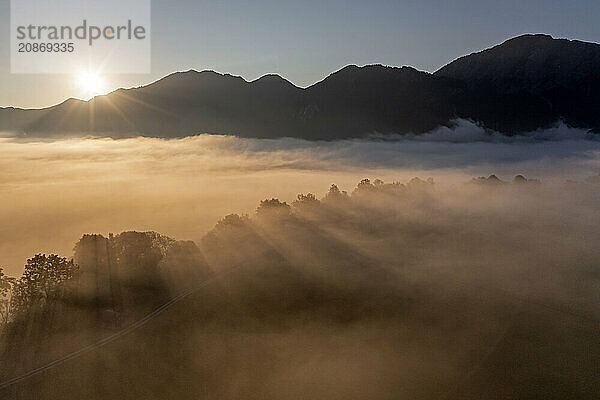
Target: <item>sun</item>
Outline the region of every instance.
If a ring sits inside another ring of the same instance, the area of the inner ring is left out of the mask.
[[[96,73],[87,71],[82,71],[76,75],[77,84],[82,91],[85,96],[89,98],[102,94],[106,93],[106,88],[105,83],[103,77]]]

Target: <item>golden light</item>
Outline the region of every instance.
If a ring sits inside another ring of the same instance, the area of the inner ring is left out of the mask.
[[[94,72],[82,71],[77,76],[77,83],[79,87],[83,92],[83,95],[89,98],[102,94],[106,93],[106,88],[104,80],[100,75]]]

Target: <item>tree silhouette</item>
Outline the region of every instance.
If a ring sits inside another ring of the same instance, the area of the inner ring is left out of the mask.
[[[235,228],[243,227],[250,222],[248,214],[242,214],[241,216],[237,214],[229,214],[223,218],[218,221],[215,227],[216,230],[224,230],[232,227]]]
[[[313,193],[310,193],[305,194],[297,194],[297,200],[292,201],[292,205],[296,208],[303,209],[313,209],[319,206],[320,202]]]
[[[371,183],[370,179],[365,178],[360,181],[357,186],[354,190],[353,194],[362,194],[374,192],[376,190],[376,186],[372,183]],[[382,182],[378,180],[378,185],[382,184],[384,182]]]
[[[3,271],[3,267],[0,267],[0,324],[5,324],[9,321],[10,311],[10,302],[12,290],[15,280],[14,278],[6,276]]]
[[[261,201],[259,206],[256,211],[257,215],[260,217],[267,217],[272,218],[281,217],[285,217],[290,215],[290,206],[286,202],[282,202],[277,199],[274,198]]]
[[[346,191],[340,191],[340,190],[338,186],[334,184],[332,184],[328,192],[323,199],[324,201],[328,202],[332,202],[348,200],[350,198],[349,197]]]
[[[50,299],[57,297],[60,293],[62,284],[72,278],[77,271],[77,267],[72,260],[67,259],[54,254],[47,256],[44,254],[37,254],[32,258],[28,259],[22,277],[14,283],[13,288],[12,296],[10,301],[11,313],[15,315],[25,312],[32,307],[43,306]]]

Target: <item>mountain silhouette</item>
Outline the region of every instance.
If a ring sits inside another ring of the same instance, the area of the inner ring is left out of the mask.
[[[455,118],[471,119],[490,129],[508,134],[548,127],[562,119],[571,126],[600,131],[600,45],[551,37],[546,35],[523,35],[484,51],[459,58],[432,74],[409,67],[390,67],[381,65],[347,66],[307,88],[299,88],[278,75],[267,75],[250,82],[240,77],[209,71],[176,72],[146,86],[119,90],[85,101],[70,99],[58,105],[40,110],[0,109],[0,129],[34,137],[90,135],[115,137],[146,136],[171,138],[206,133],[224,134],[261,138],[293,137],[330,140],[379,134],[423,133],[439,126],[449,126]]]
[[[569,125],[585,128],[600,126],[600,45],[592,43],[563,39],[553,39],[550,35],[520,35],[488,50],[462,57],[447,65],[436,72],[435,76],[453,78],[466,83],[470,89],[475,89],[513,95],[523,93],[534,96],[539,101],[546,102],[551,108],[551,115],[556,118],[563,118]]]

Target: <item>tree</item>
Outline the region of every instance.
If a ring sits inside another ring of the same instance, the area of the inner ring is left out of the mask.
[[[313,193],[307,193],[306,195],[302,194],[297,194],[297,200],[293,201],[292,205],[297,208],[304,209],[312,209],[318,207],[320,204],[320,202]]]
[[[250,222],[248,214],[242,214],[241,216],[237,214],[229,214],[223,218],[218,221],[215,227],[215,230],[220,231],[225,230],[231,228],[239,228],[244,227]]]
[[[0,267],[0,325],[5,324],[9,321],[11,296],[12,290],[15,282],[14,278],[6,276],[3,271],[3,267]]]
[[[276,218],[281,217],[288,217],[290,214],[290,206],[286,202],[282,202],[277,199],[273,198],[261,201],[259,206],[256,211],[257,215],[260,217]]]
[[[329,202],[344,201],[349,199],[349,197],[346,191],[340,191],[340,190],[337,185],[333,184],[332,184],[328,192],[323,199],[324,201]]]
[[[376,188],[374,184],[372,184],[370,180],[366,178],[360,181],[355,189],[353,193],[355,194],[359,194],[368,193],[375,191]],[[380,184],[378,181],[378,185]]]
[[[28,260],[21,278],[14,283],[10,305],[12,314],[19,314],[25,312],[32,307],[44,305],[50,299],[57,297],[60,293],[63,284],[73,277],[77,270],[77,266],[72,261],[54,254],[47,256],[44,254],[38,254]]]

